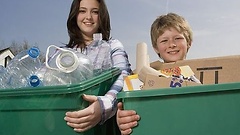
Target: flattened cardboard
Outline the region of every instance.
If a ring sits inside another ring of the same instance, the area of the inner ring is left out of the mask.
[[[157,70],[165,69],[174,67],[179,66],[189,65],[197,78],[199,79],[202,84],[216,84],[225,83],[236,82],[240,82],[240,74],[239,70],[240,66],[240,55],[231,55],[233,56],[228,56],[216,57],[208,58],[196,59],[184,60],[171,63],[163,63],[159,61],[152,62],[150,65],[153,68]]]
[[[190,86],[194,86],[201,85],[201,84],[185,80],[181,80],[176,78],[170,78],[172,77],[167,78],[165,77],[161,77],[149,74],[146,78],[146,82],[144,84],[142,89],[145,90],[152,89],[167,88],[171,87],[169,88],[183,87]]]

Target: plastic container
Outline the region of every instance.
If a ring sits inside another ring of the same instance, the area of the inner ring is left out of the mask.
[[[120,73],[120,71],[118,68],[114,68],[90,79],[82,82],[78,84],[67,85],[61,86],[49,86],[30,88],[26,88],[19,90],[8,90],[8,89],[0,91],[0,128],[1,126],[0,134],[3,135],[94,135],[96,134],[101,135],[107,134],[107,125],[109,121],[103,125],[99,125],[83,133],[79,133],[75,132],[72,128],[67,125],[64,119],[66,111],[72,111],[82,109],[88,106],[88,102],[85,101],[81,98],[82,94],[103,95],[107,92]]]
[[[5,77],[7,70],[6,72],[6,68],[1,65],[0,66],[0,89],[7,87],[6,86],[5,82],[4,81]]]
[[[39,70],[37,74],[39,77],[43,82],[43,84],[47,86],[52,85],[61,85],[77,83],[89,79],[93,77],[93,68],[92,61],[85,55],[80,52],[77,52],[76,50],[69,48],[61,48],[54,45],[50,45],[47,49],[46,54],[46,59],[45,66],[44,66]],[[49,53],[53,53],[52,57]]]
[[[31,47],[30,49],[21,51],[21,52],[16,55],[9,63],[6,68],[7,72],[8,72],[5,78],[5,80],[8,86],[6,87],[15,88],[28,87],[32,86],[34,87],[38,86],[36,84],[32,85],[32,84],[29,79],[30,79],[32,75],[35,75],[35,73],[42,65],[42,64],[39,58],[40,52],[40,50],[36,47]]]
[[[240,129],[239,127],[240,123],[240,83],[229,83],[227,84],[206,85],[176,88],[173,88],[150,90],[133,91],[127,92],[122,92],[118,94],[118,99],[122,101],[124,105],[124,109],[131,109],[135,110],[139,114],[141,118],[137,127],[133,128],[133,133],[130,135],[145,135],[149,134],[154,135],[240,135]]]
[[[93,39],[94,39],[92,43],[86,47],[89,47],[86,50],[86,54],[91,60],[93,62],[94,74],[100,74],[101,72],[109,69],[112,68],[113,65],[111,57],[111,48],[110,44],[106,41],[102,39],[102,34],[100,33],[97,33],[93,34]]]

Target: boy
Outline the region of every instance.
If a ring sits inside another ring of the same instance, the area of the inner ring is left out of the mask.
[[[192,42],[192,31],[188,23],[183,17],[178,15],[174,13],[168,13],[167,15],[163,15],[158,17],[153,23],[151,27],[151,39],[152,45],[154,50],[163,61],[163,62],[167,63],[185,59],[188,51],[191,46]],[[140,116],[133,110],[123,110],[123,105],[120,101],[118,104],[117,119],[117,123],[122,135],[127,135],[131,133],[133,127],[137,126],[137,121],[140,120]]]

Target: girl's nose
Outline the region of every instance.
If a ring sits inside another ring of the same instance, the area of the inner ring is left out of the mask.
[[[85,18],[90,20],[92,17],[91,13],[89,12],[87,12],[86,16],[87,17]]]

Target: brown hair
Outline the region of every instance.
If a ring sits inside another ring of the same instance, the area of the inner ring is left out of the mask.
[[[70,38],[68,43],[67,46],[68,47],[72,48],[76,46],[76,47],[80,47],[82,49],[86,47],[85,41],[83,37],[82,33],[77,24],[77,17],[79,12],[79,8],[81,0],[73,0],[68,18],[67,23],[68,34]],[[99,2],[99,27],[97,32],[100,33],[102,33],[102,36],[104,40],[109,40],[110,36],[110,32],[111,28],[110,23],[110,18],[107,7],[104,0],[95,0]]]

